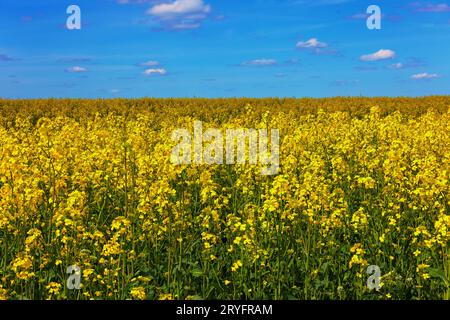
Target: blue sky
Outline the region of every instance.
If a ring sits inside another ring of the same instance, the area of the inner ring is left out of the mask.
[[[137,97],[228,97],[245,96],[258,97],[281,96],[285,97],[368,96],[416,96],[436,94],[450,94],[450,3],[442,0],[426,1],[286,0],[64,0],[2,0],[0,6],[0,98],[35,98],[58,97],[88,98]],[[382,11],[382,30],[369,30],[366,25],[366,10],[369,5],[378,5]],[[73,4],[81,8],[81,30],[67,30],[67,7]]]

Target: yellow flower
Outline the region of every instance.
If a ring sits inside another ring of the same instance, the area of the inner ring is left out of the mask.
[[[95,271],[94,269],[90,268],[88,269],[84,269],[82,273],[84,278],[87,279],[91,276],[90,275],[94,273]]]
[[[430,275],[427,273],[423,273],[422,276],[422,278],[426,280],[430,278]]]
[[[27,280],[33,277],[34,277],[35,273],[31,271],[31,270],[33,266],[33,262],[30,256],[26,254],[22,253],[12,262],[12,269],[16,274],[17,278],[24,280]]]
[[[46,288],[51,296],[53,294],[58,294],[60,292],[61,284],[54,282],[50,282],[46,287]]]
[[[155,279],[156,298],[177,300],[179,296],[164,293],[161,279],[176,283],[180,267],[207,270],[205,274],[195,271],[188,276],[203,281],[207,293],[218,276],[224,292],[212,291],[210,298],[226,298],[240,293],[254,299],[260,292],[249,291],[257,282],[266,292],[271,290],[274,276],[284,266],[298,266],[304,252],[312,266],[305,274],[311,279],[332,274],[326,266],[346,264],[356,277],[349,277],[350,299],[367,291],[359,285],[367,279],[366,264],[387,262],[386,268],[416,263],[415,275],[403,275],[408,288],[421,288],[425,299],[440,298],[439,279],[431,276],[429,267],[444,270],[448,259],[450,236],[449,194],[450,156],[450,96],[416,99],[393,99],[337,98],[324,100],[294,99],[232,100],[157,99],[133,100],[0,100],[0,241],[6,254],[0,273],[0,299],[29,297],[31,285],[34,296],[46,298],[115,299],[147,299],[150,295],[147,284]],[[251,130],[245,130],[246,137],[235,139],[233,149],[238,153],[244,148],[242,165],[210,165],[197,163],[194,153],[229,156],[225,143],[227,131],[246,127],[253,128],[255,134],[276,127],[282,135],[276,176],[261,176],[265,155],[252,153],[247,147],[254,142],[261,149],[261,141],[253,141]],[[173,165],[170,160],[175,144],[172,135],[178,127],[192,135],[182,140],[192,142],[199,131],[204,133],[202,147],[190,143],[181,153],[191,153],[190,165]],[[65,290],[65,268],[73,263],[81,265],[85,289],[78,291]],[[397,274],[392,277],[387,273],[380,284],[385,289],[404,279]],[[295,295],[300,292],[288,274],[280,285]],[[198,286],[181,288],[187,298],[199,297]],[[215,128],[222,133],[222,140],[213,134],[206,138],[207,130]],[[203,130],[195,129],[195,121],[202,119]],[[408,295],[400,291],[391,296],[402,298]],[[40,279],[49,279],[44,284],[33,286]],[[214,150],[216,139],[223,148]],[[393,298],[385,291],[382,298]],[[327,298],[326,292],[316,298]],[[122,278],[129,281],[126,287]]]
[[[133,299],[139,300],[143,300],[146,299],[146,295],[145,290],[143,287],[136,287],[131,289],[130,293]]]
[[[3,288],[3,287],[0,283],[0,300],[7,300],[8,298],[7,290]]]
[[[430,267],[430,265],[426,264],[419,264],[416,268],[416,272],[421,272],[421,271]]]
[[[173,295],[171,294],[162,294],[159,296],[159,300],[174,300]]]
[[[233,264],[232,269],[231,267],[232,272],[236,272],[239,268],[243,266],[242,262],[240,261],[242,260],[239,260],[234,263]]]

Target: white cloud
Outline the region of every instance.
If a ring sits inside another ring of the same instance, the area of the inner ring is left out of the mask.
[[[272,66],[277,64],[277,61],[273,59],[257,59],[249,61],[247,61],[240,64],[243,66]]]
[[[312,38],[306,41],[301,41],[297,42],[296,46],[298,49],[305,50],[317,55],[340,55],[340,53],[337,49],[329,48],[329,46],[327,43],[321,42],[316,38]]]
[[[415,80],[432,79],[438,78],[441,77],[437,74],[433,73],[434,74],[424,73],[418,73],[420,74],[415,74],[411,76],[411,79]]]
[[[325,43],[318,41],[318,39],[316,38],[312,38],[306,41],[299,41],[296,46],[298,48],[310,49],[321,48],[326,48],[328,45]]]
[[[390,59],[394,58],[396,55],[395,51],[382,49],[372,54],[364,55],[363,54],[360,58],[361,61],[377,61],[381,60]]]
[[[167,73],[166,69],[162,68],[149,68],[151,69],[146,69],[143,73],[148,76],[155,75],[166,75]]]
[[[420,59],[415,57],[411,57],[401,62],[394,63],[389,66],[389,68],[397,70],[405,69],[410,68],[415,68],[424,67],[427,65]]]
[[[402,69],[404,68],[404,64],[399,62],[400,63],[395,63],[391,65],[391,68],[396,69]]]
[[[151,16],[153,16],[158,23],[165,29],[172,30],[189,30],[201,28],[201,22],[206,19],[211,12],[212,9],[210,5],[205,4],[203,0],[176,0],[170,3],[163,3],[157,4],[150,8],[146,13]]]
[[[79,66],[76,66],[66,69],[66,72],[73,73],[80,73],[89,71],[86,69],[88,68],[81,67]]]
[[[167,19],[176,16],[190,14],[208,14],[211,10],[211,6],[203,3],[203,0],[177,0],[171,3],[164,3],[153,6],[147,13],[158,17],[163,19]]]

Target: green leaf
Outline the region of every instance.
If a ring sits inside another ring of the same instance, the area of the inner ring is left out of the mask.
[[[448,280],[446,279],[444,271],[443,271],[439,269],[434,268],[430,268],[428,269],[430,276],[431,276],[435,278],[439,278],[444,282],[447,287],[449,286]]]
[[[200,269],[197,268],[191,271],[191,272],[193,276],[198,278],[199,277],[203,276],[203,271]]]

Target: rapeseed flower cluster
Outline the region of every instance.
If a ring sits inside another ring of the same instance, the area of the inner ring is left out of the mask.
[[[450,297],[450,97],[430,97],[415,99],[360,98],[312,99],[254,99],[206,100],[202,99],[70,100],[0,101],[0,299],[182,299],[195,297],[205,299],[437,299]],[[213,128],[233,128],[280,129],[280,167],[277,176],[262,176],[259,165],[247,163],[240,165],[172,165],[170,158],[175,142],[171,140],[172,131],[180,127],[191,130],[196,119]],[[367,265],[379,265],[383,275],[383,286],[374,293],[365,286]],[[81,271],[81,289],[67,289],[67,266],[77,265]]]

